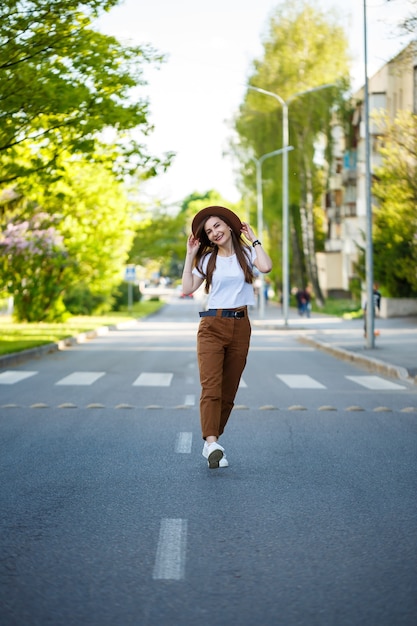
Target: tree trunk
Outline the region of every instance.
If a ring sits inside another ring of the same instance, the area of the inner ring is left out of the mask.
[[[318,306],[323,306],[324,300],[319,283],[318,276],[318,272],[315,247],[314,224],[314,213],[313,192],[311,167],[309,162],[306,158],[305,163],[305,195],[304,206],[300,207],[302,235],[304,254],[307,267],[308,277],[313,289]]]

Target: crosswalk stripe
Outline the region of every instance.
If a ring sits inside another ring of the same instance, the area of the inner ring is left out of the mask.
[[[86,386],[91,385],[95,382],[100,378],[105,375],[105,372],[83,371],[77,371],[61,379],[54,384],[59,385],[63,385]]]
[[[170,386],[174,374],[170,373],[142,372],[136,380],[134,381],[133,386],[161,386],[166,387]]]
[[[294,375],[282,375],[276,374],[277,378],[279,379],[290,388],[307,389],[325,389],[326,387],[311,377],[307,375],[302,375],[298,374]]]
[[[175,453],[183,453],[187,454],[191,452],[192,444],[192,432],[178,432],[175,448]]]
[[[406,387],[383,379],[383,378],[376,376],[346,376],[347,379],[352,381],[368,389],[375,390],[383,390],[406,389]]]
[[[4,372],[0,373],[0,384],[11,385],[21,381],[35,375],[39,372],[33,371],[25,371],[11,370],[7,370]]]
[[[180,580],[184,578],[185,570],[185,559],[187,535],[187,519],[178,519],[162,518],[161,523],[159,537],[153,574],[153,579],[158,580]]]
[[[191,394],[185,396],[184,405],[185,406],[194,406],[195,404],[195,396]]]

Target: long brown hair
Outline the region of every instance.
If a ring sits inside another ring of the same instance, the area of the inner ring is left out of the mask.
[[[216,217],[220,219],[230,227],[232,240],[237,259],[243,271],[246,283],[252,284],[254,279],[252,267],[250,250],[249,246],[245,244],[241,237],[236,234],[226,218],[214,215],[208,217],[199,227],[195,237],[201,242],[194,260],[194,265],[199,271],[206,281],[205,288],[205,292],[208,293],[212,282],[212,278],[216,265],[218,250],[218,246],[210,242],[204,228],[206,222],[209,217]],[[204,258],[211,253],[205,273],[202,269]]]

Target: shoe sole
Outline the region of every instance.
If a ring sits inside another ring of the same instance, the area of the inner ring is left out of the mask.
[[[210,469],[220,468],[219,467],[219,463],[223,456],[223,452],[220,450],[215,450],[209,455],[208,460],[208,465]]]

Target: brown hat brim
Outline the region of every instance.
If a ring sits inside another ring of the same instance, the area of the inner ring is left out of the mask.
[[[198,212],[193,219],[191,228],[194,237],[198,237],[201,232],[201,228],[209,217],[213,217],[214,216],[220,218],[230,226],[238,237],[241,235],[242,223],[239,217],[231,210],[221,206],[209,206]]]

